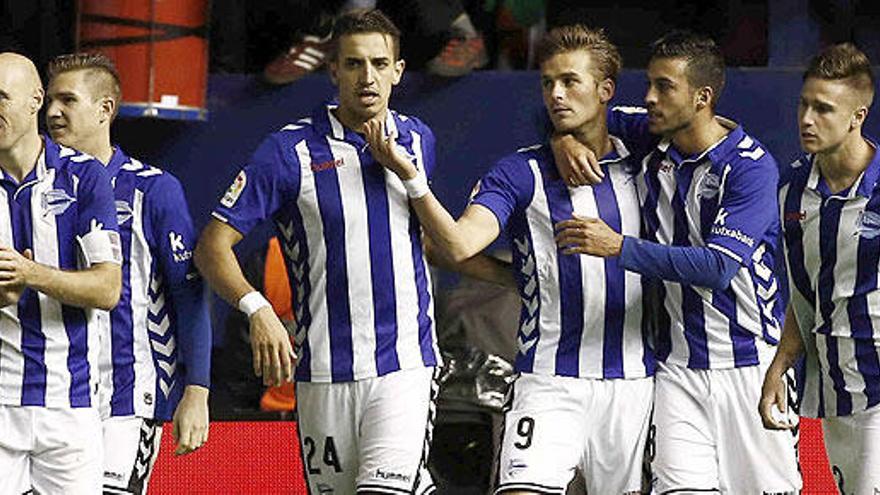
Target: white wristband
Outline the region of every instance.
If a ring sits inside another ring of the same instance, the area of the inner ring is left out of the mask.
[[[238,309],[244,313],[250,318],[255,312],[264,307],[271,306],[268,300],[258,291],[252,291],[241,297],[238,302]]]
[[[430,190],[425,174],[419,171],[416,177],[403,181],[403,185],[406,191],[408,198],[413,199],[418,199],[428,194]]]

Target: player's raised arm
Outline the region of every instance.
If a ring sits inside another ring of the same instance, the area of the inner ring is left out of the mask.
[[[424,236],[423,241],[426,257],[429,263],[438,267],[484,281],[513,288],[517,286],[516,281],[511,270],[511,264],[489,255],[479,254],[460,262],[456,262],[450,258],[439,248],[429,236]]]
[[[255,374],[262,377],[265,385],[278,385],[285,381],[292,381],[294,355],[286,330],[265,298],[252,286],[246,280],[232,249],[242,238],[242,234],[232,227],[214,218],[209,223],[203,231],[196,248],[195,255],[196,265],[211,287],[227,302],[247,314],[250,322],[250,334]]]
[[[365,124],[364,129],[366,138],[374,158],[394,173],[402,180],[411,204],[428,236],[432,238],[445,255],[455,263],[459,263],[475,255],[491,243],[500,234],[500,227],[496,218],[488,209],[480,205],[472,205],[467,208],[460,218],[456,221],[430,191],[425,172],[403,156],[397,148],[393,136],[386,134],[382,120],[374,119]]]

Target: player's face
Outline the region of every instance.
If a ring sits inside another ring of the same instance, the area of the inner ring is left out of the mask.
[[[645,99],[645,103],[648,113],[649,131],[654,134],[670,136],[676,132],[689,126],[697,110],[695,95],[695,88],[689,83],[686,75],[687,63],[685,59],[679,58],[655,58],[650,61],[647,69],[648,87]]]
[[[18,67],[10,67],[0,63],[0,151],[6,151],[11,150],[27,132],[34,132],[36,128],[36,115],[42,102],[40,98],[32,93],[33,89],[21,72]]]
[[[404,67],[404,61],[394,59],[393,40],[390,36],[378,33],[362,33],[342,36],[339,40],[337,56],[330,64],[330,73],[333,81],[339,88],[339,112],[354,123],[362,123],[376,116],[382,116],[387,109],[392,88],[400,81]]]
[[[101,126],[109,117],[101,99],[94,97],[92,87],[87,80],[87,70],[73,70],[58,74],[50,81],[47,94],[48,104],[46,115],[48,129],[52,139],[64,145],[76,148],[87,148],[87,144],[95,139],[103,131]]]
[[[840,81],[815,78],[808,78],[804,83],[801,91],[798,108],[799,137],[802,149],[808,153],[817,153],[835,150],[853,131],[859,130],[854,124],[862,122],[857,114],[864,106],[858,94],[848,85]]]
[[[599,72],[593,68],[592,58],[586,50],[577,50],[557,54],[541,64],[541,80],[543,100],[549,116],[556,130],[562,132],[575,132],[596,123],[598,119],[604,118],[607,103],[613,95],[614,85],[610,79],[598,80]]]

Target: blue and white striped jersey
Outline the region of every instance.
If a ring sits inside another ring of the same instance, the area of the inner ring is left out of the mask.
[[[683,156],[667,141],[662,141],[648,133],[645,110],[622,108],[610,112],[609,131],[620,134],[632,148],[647,151],[638,183],[647,240],[670,246],[703,246],[715,249],[742,265],[727,289],[715,290],[666,281],[659,285],[663,306],[657,331],[656,353],[659,360],[695,369],[719,369],[754,365],[773,358],[773,346],[779,342],[783,314],[774,269],[779,230],[778,210],[768,206],[775,204],[778,179],[777,163],[761,144],[737,126],[713,146],[696,156]]]
[[[880,404],[880,288],[877,283],[880,266],[880,191],[876,188],[880,175],[880,153],[875,152],[874,158],[858,180],[847,190],[832,194],[811,154],[793,163],[790,179],[780,190],[780,203],[793,309],[806,345],[808,370],[800,414],[815,417],[845,416]]]
[[[343,126],[333,115],[334,103],[321,105],[311,116],[270,135],[255,152],[221,200],[213,215],[244,234],[264,219],[271,218],[277,227],[293,291],[292,305],[296,319],[295,350],[299,358],[296,373],[297,381],[342,382],[384,375],[393,371],[438,365],[439,358],[434,327],[430,276],[423,255],[420,226],[399,178],[374,160],[362,136]],[[390,133],[397,133],[396,143],[430,176],[434,166],[434,136],[420,120],[389,111],[385,126]]]
[[[643,330],[641,276],[623,269],[618,258],[601,258],[583,255],[563,255],[556,245],[554,224],[576,215],[601,218],[615,230],[638,237],[640,229],[639,203],[634,181],[638,163],[619,139],[612,137],[615,149],[600,161],[607,178],[593,187],[569,188],[559,176],[549,147],[541,145],[524,149],[501,160],[482,179],[472,203],[482,205],[493,212],[510,241],[513,253],[513,262],[522,303],[516,363],[516,371],[546,375],[591,378],[638,378],[653,375],[655,363],[647,332]]]
[[[181,185],[173,175],[129,157],[117,146],[107,167],[114,188],[116,217],[118,222],[123,256],[122,294],[119,303],[110,314],[112,332],[102,344],[100,360],[102,382],[103,406],[109,406],[109,411],[102,411],[104,416],[135,416],[169,420],[185,385],[194,384],[208,387],[211,341],[203,284],[192,261],[196,235]]]
[[[35,261],[61,270],[75,270],[87,267],[91,261],[108,261],[107,253],[111,251],[113,260],[119,260],[119,242],[110,182],[102,165],[90,156],[57,144],[45,135],[44,148],[33,170],[19,183],[3,171],[0,180],[0,245],[11,246],[18,251],[32,250]],[[103,330],[98,311],[69,306],[31,289],[24,289],[18,304],[0,308],[0,403],[8,405],[56,407],[93,407],[97,398],[99,337]]]

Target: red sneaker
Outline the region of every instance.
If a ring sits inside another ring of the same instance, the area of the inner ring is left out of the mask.
[[[457,37],[450,39],[441,52],[426,64],[427,72],[445,77],[459,77],[467,74],[474,69],[484,67],[488,62],[488,57],[482,36],[468,38]]]
[[[267,65],[263,72],[264,79],[271,84],[281,85],[290,83],[322,67],[326,61],[330,45],[330,35],[322,38],[312,35],[305,35],[301,41],[295,44],[285,53],[279,56]]]

